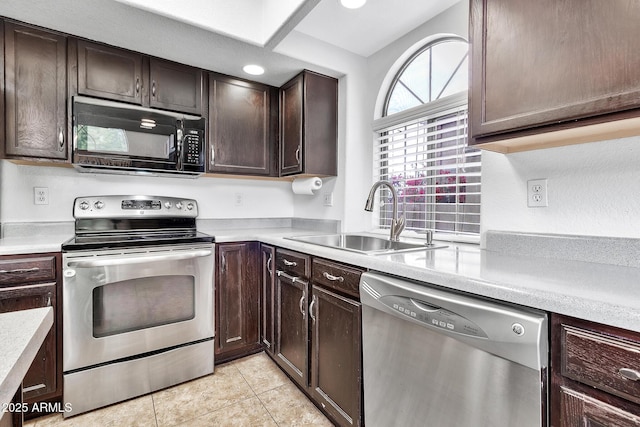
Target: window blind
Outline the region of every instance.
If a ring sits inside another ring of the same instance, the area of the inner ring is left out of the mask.
[[[480,219],[480,189],[481,173],[480,150],[467,147],[467,106],[466,101],[450,104],[434,109],[425,109],[417,116],[414,111],[399,123],[390,121],[390,115],[382,128],[378,123],[374,145],[374,179],[391,181],[398,194],[399,211],[404,213],[406,220],[406,230],[429,230],[458,235],[479,235]],[[376,220],[381,228],[389,228],[391,223],[392,202],[390,191],[382,187],[379,194],[379,208]]]

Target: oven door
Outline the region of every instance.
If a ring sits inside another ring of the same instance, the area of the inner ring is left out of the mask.
[[[124,250],[111,250],[72,252],[63,254],[63,368],[65,372],[107,362],[136,356],[212,338],[214,334],[213,313],[213,284],[214,256],[213,245],[181,246],[140,248]]]

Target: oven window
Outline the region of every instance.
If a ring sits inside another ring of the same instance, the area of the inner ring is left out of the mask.
[[[157,276],[135,279],[112,283],[93,289],[93,336],[98,338],[189,320],[195,318],[195,276],[171,275],[169,276]]]

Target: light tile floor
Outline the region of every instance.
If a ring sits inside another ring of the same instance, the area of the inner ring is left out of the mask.
[[[29,427],[49,427],[53,426],[72,427],[112,427],[129,426],[152,427],[187,426],[191,427],[208,426],[332,426],[331,422],[308,400],[266,354],[261,353],[221,365],[216,366],[214,374],[134,399],[63,420],[62,415],[56,414],[38,418],[24,423]]]

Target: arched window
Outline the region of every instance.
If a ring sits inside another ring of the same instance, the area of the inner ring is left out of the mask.
[[[406,230],[421,231],[427,229],[439,233],[448,233],[452,239],[462,236],[479,236],[480,213],[480,151],[467,146],[468,43],[460,38],[444,38],[429,43],[418,50],[401,66],[386,94],[382,118],[375,121],[374,128],[378,136],[374,143],[374,180],[390,180],[396,189],[406,220]],[[381,228],[389,228],[391,220],[390,192],[381,194],[378,224]]]
[[[403,66],[395,78],[386,98],[384,116],[392,114],[437,100],[458,93],[468,90],[468,43],[462,39],[448,38],[428,44],[414,54]]]

